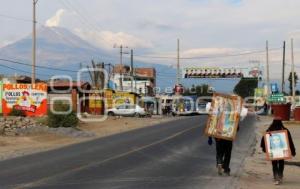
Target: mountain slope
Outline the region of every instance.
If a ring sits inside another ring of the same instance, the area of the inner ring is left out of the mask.
[[[102,49],[97,48],[82,39],[67,29],[59,27],[42,27],[37,30],[37,65],[48,66],[55,68],[77,70],[79,69],[81,63],[84,65],[90,64],[91,59],[107,63],[117,64],[119,61],[118,53],[112,54]],[[13,60],[26,63],[31,65],[32,55],[32,36],[28,34],[28,36],[12,44],[6,46],[0,49],[0,58],[5,59]],[[157,85],[163,87],[167,86],[172,87],[176,78],[175,69],[159,64],[152,64],[141,62],[135,62],[134,65],[140,67],[154,67],[157,71]],[[0,74],[10,75],[15,73],[20,74],[30,75],[31,71],[31,66],[20,65],[0,60]],[[67,74],[76,79],[76,73],[68,72],[62,72],[37,68],[37,77],[43,79],[49,79],[50,75],[61,74]],[[126,62],[124,56],[124,62]]]

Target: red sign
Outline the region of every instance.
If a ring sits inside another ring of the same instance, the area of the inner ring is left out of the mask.
[[[9,114],[13,109],[22,111],[28,116],[41,116],[47,114],[47,85],[45,84],[3,84],[3,95],[2,99],[3,113],[5,115],[9,115]]]

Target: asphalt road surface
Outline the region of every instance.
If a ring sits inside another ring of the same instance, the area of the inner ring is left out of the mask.
[[[115,135],[59,149],[0,162],[0,189],[13,188],[73,189],[117,189],[121,188],[128,189],[145,189],[149,188],[156,189],[163,188],[174,189],[181,188],[185,189],[194,188],[216,188],[220,189],[225,188],[233,188],[241,172],[244,159],[253,145],[254,139],[254,127],[255,121],[254,116],[248,116],[240,125],[240,129],[237,139],[234,143],[231,164],[231,176],[218,176],[215,164],[215,144],[210,147],[207,143],[207,137],[203,135],[203,132],[207,117],[205,116],[193,116],[174,121]]]

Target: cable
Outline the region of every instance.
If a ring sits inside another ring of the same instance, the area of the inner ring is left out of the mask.
[[[254,54],[264,53],[266,51],[264,50],[255,50],[248,52],[248,51],[235,54],[226,54],[222,55],[208,56],[190,57],[180,57],[180,59],[207,59],[222,58],[229,57],[240,56]],[[136,57],[146,58],[163,59],[177,59],[177,57],[165,56],[155,56],[139,55],[135,54]],[[281,49],[282,48],[271,48],[273,49],[269,49],[269,51]]]
[[[80,18],[80,22],[85,25],[87,26],[91,29],[92,27],[92,30],[97,30],[95,31],[101,32],[98,28],[98,26],[95,26],[90,23],[89,19],[84,16],[84,15],[80,13],[80,11],[76,8],[68,1],[60,0],[62,1],[58,1],[66,8],[72,9],[73,11],[77,13],[76,15]]]
[[[1,14],[0,13],[0,17],[9,18],[7,19],[12,19],[20,21],[29,22],[34,22],[32,20],[20,18],[7,15]]]
[[[43,66],[35,66],[39,68],[47,69],[62,71],[66,71],[76,74],[78,73],[78,71],[72,70],[60,69],[54,68]],[[14,63],[22,65],[29,66],[31,67],[32,65],[27,64],[22,62],[14,61],[5,59],[1,59],[0,57],[0,61],[6,61],[12,63]],[[8,68],[14,70],[25,73],[30,74],[32,73],[30,72],[26,72],[28,71],[21,70],[7,66],[3,65],[0,64],[0,66]],[[55,75],[53,74],[37,74],[37,75],[50,77]],[[89,79],[89,76],[81,76],[81,79]],[[71,75],[69,76],[77,77],[77,75]]]
[[[76,72],[76,73],[79,71],[71,70],[63,69],[55,68],[44,66],[36,66],[38,65],[35,66],[36,68],[47,69],[59,71],[72,72]],[[28,66],[32,66],[33,65],[25,63],[17,61],[16,61],[5,59],[0,58],[0,61],[3,61],[17,64],[22,65]]]
[[[15,68],[9,66],[3,65],[0,64],[0,67],[2,67],[17,71],[29,74],[31,74],[31,72],[26,71]],[[36,74],[42,76],[48,76],[46,77],[51,76],[52,76],[54,75],[42,74]]]

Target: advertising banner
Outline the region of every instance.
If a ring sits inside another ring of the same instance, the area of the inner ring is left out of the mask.
[[[2,101],[3,87],[3,83],[4,82],[0,81],[0,115],[2,112]]]
[[[125,92],[115,92],[117,93],[113,93],[114,106],[116,107],[117,106],[125,104],[134,104],[136,103],[136,99],[134,94]]]
[[[13,109],[22,111],[28,116],[39,116],[46,115],[47,113],[47,84],[40,83],[34,84],[15,84],[7,83],[3,85],[2,106],[2,110],[4,115],[9,115],[9,114]]]
[[[189,68],[184,68],[182,72],[182,77],[185,78],[243,78],[241,77],[250,78],[257,78],[262,77],[262,69],[258,67],[246,68],[231,68],[211,67],[204,67],[196,68],[191,67]]]
[[[214,93],[212,101],[211,109],[209,115],[205,131],[206,135],[211,136],[217,138],[228,140],[234,140],[236,135],[238,124],[239,124],[240,114],[242,107],[242,98],[238,96],[228,95],[216,93]]]

